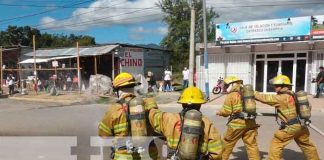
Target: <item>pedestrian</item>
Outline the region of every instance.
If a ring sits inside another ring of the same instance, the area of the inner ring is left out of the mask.
[[[168,152],[168,159],[198,159],[221,160],[221,155],[223,148],[222,141],[220,136],[217,130],[211,121],[207,117],[203,116],[200,110],[202,104],[206,103],[203,93],[201,92],[199,88],[193,87],[192,86],[185,89],[177,102],[182,105],[182,111],[179,113],[171,113],[163,112],[158,109],[156,105],[148,106],[151,108],[146,108],[149,116],[149,123],[153,126],[155,131],[165,136],[167,142]],[[200,117],[193,113],[199,113],[203,118],[198,120],[192,117]],[[196,156],[199,158],[189,158],[186,156]],[[191,115],[191,118],[187,119],[188,115]],[[192,138],[196,136],[200,138]]]
[[[33,88],[36,94],[38,93],[38,88],[37,84],[38,84],[35,76],[32,81],[33,85]]]
[[[14,84],[15,86],[14,80],[10,75],[8,79],[9,94],[11,97],[14,93]]]
[[[322,66],[320,66],[319,69],[320,69],[320,73],[317,75],[316,82],[317,86],[316,89],[317,87],[316,92],[316,96],[315,94],[314,98],[319,98],[322,93],[324,89],[324,67]]]
[[[43,87],[42,85],[42,81],[38,78],[36,79],[38,79],[37,83],[38,91],[42,91]]]
[[[172,72],[168,70],[170,69],[166,68],[166,70],[164,72],[164,91],[166,92],[170,92],[172,89],[171,82],[172,76]]]
[[[319,156],[315,145],[311,142],[310,137],[310,133],[307,127],[301,124],[300,120],[297,113],[296,104],[295,100],[293,96],[294,94],[291,90],[292,85],[290,79],[285,75],[278,75],[269,82],[274,86],[276,94],[262,94],[258,92],[255,92],[255,99],[261,102],[272,106],[276,108],[277,117],[279,117],[281,121],[279,130],[275,132],[271,142],[269,153],[269,160],[280,160],[282,156],[283,149],[294,139],[305,155],[307,160],[319,160]]]
[[[146,80],[147,80],[149,86],[148,87],[148,92],[156,92],[157,90],[156,84],[156,80],[154,75],[153,72],[149,71],[148,71]]]
[[[66,82],[67,82],[66,86],[67,84],[66,88],[67,90],[71,90],[72,84],[72,79],[70,74],[68,74],[67,77]]]
[[[190,73],[188,69],[186,68],[188,67],[184,67],[184,70],[182,71],[183,79],[183,89],[187,88],[188,87],[189,79],[189,73]]]
[[[217,115],[225,117],[230,117],[227,124],[228,127],[223,139],[224,141],[224,150],[222,156],[222,160],[228,160],[232,152],[234,147],[239,139],[242,139],[247,151],[248,159],[253,160],[260,160],[259,150],[258,148],[257,139],[258,129],[259,125],[257,125],[255,119],[247,119],[243,113],[242,90],[242,86],[243,81],[235,76],[230,76],[225,78],[224,83],[228,86],[227,89],[228,94],[225,99],[224,105],[222,106],[221,110],[216,113]]]
[[[118,137],[116,145],[112,149],[113,153],[110,158],[116,160],[125,159],[139,159],[137,151],[132,151],[125,149],[129,147],[125,142],[124,144],[122,137],[130,136],[134,135],[134,130],[138,132],[135,133],[147,133],[147,136],[153,134],[153,129],[145,122],[141,123],[146,116],[143,108],[141,107],[142,105],[146,108],[150,108],[156,106],[156,102],[150,98],[142,99],[134,94],[134,88],[137,84],[134,77],[130,73],[123,72],[117,75],[113,81],[113,85],[114,89],[117,93],[119,101],[112,104],[101,121],[99,125],[99,136],[103,137],[107,137],[111,136]],[[152,159],[158,159],[158,150],[154,145],[149,148],[149,153]],[[138,111],[142,113],[136,115],[138,116],[130,115],[130,112],[136,112]],[[131,105],[135,103],[134,100],[138,102],[140,101],[144,102],[140,107],[139,104]],[[136,125],[132,125],[132,120],[136,121]],[[142,127],[139,130],[138,126]],[[139,136],[146,136],[145,134]]]

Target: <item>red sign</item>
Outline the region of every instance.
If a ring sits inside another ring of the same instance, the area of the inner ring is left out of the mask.
[[[131,52],[126,52],[125,51],[124,56],[121,60],[120,62],[122,67],[142,67],[143,65],[143,59],[134,57],[132,56]],[[136,54],[135,52],[134,54]]]

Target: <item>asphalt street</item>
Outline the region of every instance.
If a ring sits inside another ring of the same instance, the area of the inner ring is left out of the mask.
[[[103,155],[105,147],[92,147],[106,142],[98,141],[97,132],[98,123],[103,116],[108,106],[100,104],[82,105],[66,106],[64,107],[46,104],[37,104],[21,102],[12,103],[13,101],[0,100],[0,159],[13,160],[17,160],[21,159],[28,160],[34,160],[38,159],[47,160],[73,160],[106,159]],[[267,158],[269,144],[274,133],[278,128],[274,117],[258,117],[257,121],[261,126],[259,130],[258,141],[261,155],[263,159]],[[215,117],[216,110],[220,107],[208,105],[202,108],[202,112],[214,122],[219,132],[224,133],[226,129],[227,118]],[[287,160],[293,159],[298,160],[304,159],[303,154],[295,142],[291,142],[284,151],[283,158]],[[321,158],[324,159],[324,137],[311,130],[311,138],[316,145]],[[240,160],[246,160],[247,157],[243,143],[239,141],[234,150],[231,159]],[[312,117],[312,123],[322,130],[324,129],[323,121],[324,113],[319,111],[314,111]],[[170,112],[179,112],[182,108],[176,104],[168,104],[159,106],[162,110]],[[274,112],[272,108],[263,108],[257,112]]]

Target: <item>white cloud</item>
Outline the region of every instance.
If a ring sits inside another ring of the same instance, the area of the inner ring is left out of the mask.
[[[221,0],[207,0],[207,7],[213,7],[216,12],[220,14],[220,17],[216,19],[216,23],[235,22],[247,21],[256,20],[271,19],[291,17],[298,16],[308,16],[313,15],[324,14],[324,3],[320,4],[323,0],[291,0],[287,1],[281,0],[264,0],[260,1],[252,0],[239,0],[241,1],[229,0],[225,1]],[[286,5],[289,4],[299,4],[302,3],[310,3],[306,5]],[[236,7],[238,6],[255,6],[253,7]],[[263,5],[269,5],[267,6],[261,6]],[[316,3],[318,4],[311,4]]]
[[[129,31],[129,38],[132,40],[142,40],[146,37],[144,36],[157,35],[163,36],[167,34],[168,30],[168,28],[164,26],[159,27],[155,28],[145,28],[142,26],[138,26],[140,27],[131,28]]]
[[[53,29],[76,30],[83,30],[87,29],[91,27],[105,26],[109,26],[119,24],[134,24],[142,22],[161,20],[163,14],[159,8],[157,8],[156,4],[159,0],[138,0],[134,1],[122,0],[98,0],[90,4],[88,8],[80,8],[75,10],[72,15],[69,19],[63,21],[57,20],[51,17],[43,17],[38,28],[42,29],[49,28]],[[50,18],[53,22],[47,22]],[[110,7],[108,8],[99,8],[101,7]]]
[[[130,29],[130,32],[133,33],[149,34],[162,35],[163,35],[167,34],[168,28],[166,27],[149,28],[145,28],[141,26],[139,27],[138,27]]]
[[[38,26],[38,28],[43,29],[49,28],[53,29],[78,31],[82,31],[94,27],[104,27],[121,24],[123,25],[134,24],[139,24],[143,22],[154,21],[161,21],[163,14],[160,9],[156,7],[156,3],[160,0],[136,0],[132,1],[126,0],[98,0],[90,4],[88,8],[81,8],[74,11],[69,19],[61,21],[52,17],[43,17],[39,23],[43,26]],[[215,23],[234,22],[268,19],[291,17],[298,16],[306,16],[324,14],[324,4],[293,5],[285,5],[287,4],[310,3],[319,3],[324,1],[322,0],[291,0],[287,1],[283,0],[264,0],[260,1],[254,0],[207,0],[207,7],[214,7],[215,11],[221,15],[220,17],[215,20]],[[150,32],[150,30],[145,29],[141,31],[137,28],[139,32],[146,33],[161,33],[161,35],[165,35],[167,31],[167,28],[163,27],[155,30],[157,32]],[[259,5],[279,5],[277,6],[269,6],[263,7]],[[253,7],[237,7],[239,6],[255,6]],[[143,9],[143,8],[155,7],[151,9]],[[112,7],[110,8],[97,8],[99,7]],[[133,30],[130,34],[134,34]]]

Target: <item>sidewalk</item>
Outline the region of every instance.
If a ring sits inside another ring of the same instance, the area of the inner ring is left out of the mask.
[[[26,101],[35,102],[51,103],[56,104],[66,105],[70,105],[78,103],[92,102],[93,101],[94,102],[98,99],[95,96],[83,93],[82,94],[74,93],[64,94],[56,96],[52,96],[48,93],[40,92],[36,95],[35,93],[31,93],[28,95],[23,95],[17,94],[13,96],[10,96],[9,99],[16,100]]]

